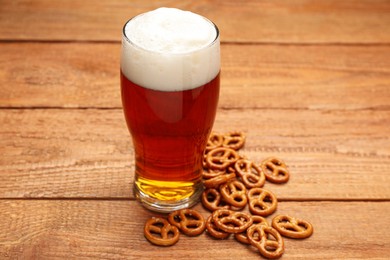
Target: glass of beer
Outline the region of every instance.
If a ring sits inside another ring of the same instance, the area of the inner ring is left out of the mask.
[[[197,14],[172,8],[161,8],[136,16],[128,21],[123,28],[121,59],[121,92],[124,115],[132,138],[135,156],[134,195],[145,207],[154,211],[167,212],[192,206],[198,202],[203,189],[201,177],[204,150],[215,119],[219,95],[220,75],[220,49],[219,32],[217,26],[209,20]]]

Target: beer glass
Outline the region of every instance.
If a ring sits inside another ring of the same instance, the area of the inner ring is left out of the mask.
[[[124,115],[132,138],[135,156],[134,194],[144,207],[154,211],[167,212],[192,206],[198,202],[203,189],[201,177],[202,171],[203,153],[215,119],[219,95],[220,75],[220,45],[218,28],[210,20],[193,13],[171,8],[161,8],[133,17],[125,25],[123,29],[121,57],[121,92]]]

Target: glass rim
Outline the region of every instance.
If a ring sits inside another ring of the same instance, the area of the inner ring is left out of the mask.
[[[122,29],[122,39],[124,39],[130,44],[135,47],[135,48],[140,49],[146,52],[158,54],[175,55],[185,55],[198,52],[207,49],[211,47],[217,43],[220,35],[218,26],[213,22],[209,19],[201,15],[197,14],[198,15],[212,25],[216,33],[216,35],[214,39],[209,43],[207,45],[203,46],[200,48],[186,52],[178,52],[174,53],[159,51],[150,50],[133,42],[128,36],[126,33],[125,29],[128,24],[133,20],[145,14],[146,14],[146,12],[137,15],[133,17],[126,21]]]

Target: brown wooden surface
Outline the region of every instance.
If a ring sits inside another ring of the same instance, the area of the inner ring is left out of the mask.
[[[258,253],[251,248],[236,241],[231,237],[227,240],[220,241],[212,239],[206,232],[198,237],[191,237],[181,236],[179,242],[172,247],[165,248],[153,246],[144,240],[143,233],[143,224],[149,217],[157,215],[145,210],[135,201],[99,200],[95,201],[83,200],[19,200],[15,201],[0,201],[0,209],[3,215],[0,227],[3,232],[0,235],[0,256],[12,259],[51,259],[55,258],[66,259],[70,258],[77,259],[149,259],[153,258],[170,259],[238,259],[261,259]],[[389,252],[390,242],[390,233],[384,227],[388,226],[388,213],[390,209],[390,202],[372,202],[368,204],[364,202],[283,202],[278,205],[278,211],[297,214],[311,221],[315,228],[314,233],[310,238],[303,240],[285,239],[286,252],[282,259],[384,259]],[[206,217],[210,214],[199,205],[195,207]],[[367,221],[371,216],[377,216],[371,221]]]
[[[291,179],[287,185],[265,184],[278,194],[278,199],[321,200],[359,199],[384,200],[390,198],[390,157],[389,153],[390,141],[388,137],[390,130],[390,119],[388,111],[339,111],[327,112],[316,110],[306,110],[240,109],[226,110],[220,109],[213,129],[221,132],[231,129],[241,129],[247,133],[247,144],[240,152],[247,157],[259,162],[267,157],[275,155],[281,157],[289,164],[292,174]],[[0,142],[2,149],[0,176],[0,197],[9,198],[38,197],[76,197],[132,198],[130,190],[133,174],[133,152],[121,109],[106,110],[98,109],[8,109],[0,111],[0,122],[8,127],[2,129]]]
[[[337,1],[322,0],[230,1],[52,1],[46,0],[24,1],[0,0],[0,259],[261,259],[256,251],[234,241],[216,241],[204,234],[195,238],[182,237],[176,246],[165,248],[152,246],[143,237],[142,228],[146,219],[155,214],[143,209],[134,198],[131,190],[134,164],[131,140],[122,115],[119,86],[119,55],[122,24],[135,14],[162,6],[179,7],[205,15],[218,24],[222,38],[222,70],[220,102],[214,131],[243,130],[247,135],[247,143],[241,153],[257,162],[273,154],[285,160],[291,171],[291,180],[285,185],[266,184],[280,199],[277,213],[286,213],[308,219],[314,226],[314,236],[302,241],[286,239],[286,252],[281,259],[387,259],[390,255],[390,236],[387,228],[390,224],[390,56],[390,2],[385,0]],[[197,204],[204,217],[210,214]]]
[[[75,0],[63,1],[41,0],[37,1],[19,0],[12,1],[2,0],[0,7],[2,25],[0,29],[0,39],[9,40],[35,40],[50,41],[54,40],[69,41],[120,41],[122,25],[131,17],[142,12],[162,6],[181,8],[199,13],[213,20],[221,28],[222,41],[233,42],[281,43],[374,43],[388,43],[390,39],[390,16],[390,3],[386,0],[345,0],[341,2],[337,0],[277,0],[269,1],[247,0],[201,0],[195,1],[165,0],[151,1],[137,0],[129,1],[113,0],[109,1],[87,0],[81,1]]]
[[[388,94],[388,88],[390,84],[390,45],[357,46],[321,45],[300,46],[222,44],[222,85],[220,103],[220,108],[259,108],[308,109],[312,110],[323,109],[352,110],[371,109],[390,110],[390,98]],[[116,43],[23,43],[3,43],[0,58],[4,63],[0,79],[0,107],[78,107],[121,108],[119,85],[119,60],[120,44]]]

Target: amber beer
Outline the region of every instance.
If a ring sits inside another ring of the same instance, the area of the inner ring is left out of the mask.
[[[137,198],[149,209],[165,212],[191,206],[197,202],[202,190],[201,174],[202,168],[203,152],[215,118],[219,94],[220,76],[219,32],[216,26],[205,18],[192,13],[170,8],[161,8],[138,16],[128,21],[124,27],[121,58],[121,91],[124,114],[132,137],[135,155],[135,168],[134,191]]]

